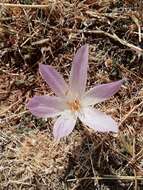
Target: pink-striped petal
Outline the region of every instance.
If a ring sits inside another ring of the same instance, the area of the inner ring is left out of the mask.
[[[120,88],[124,80],[120,80],[115,82],[104,84],[98,85],[94,87],[87,92],[86,92],[84,101],[86,105],[95,105],[93,104],[101,102],[109,98],[119,91]]]
[[[108,131],[116,132],[118,131],[118,127],[116,122],[109,116],[105,114],[104,113],[99,111],[92,108],[84,108],[82,113],[79,116],[79,118],[84,124],[93,129],[100,132],[110,132]]]
[[[39,70],[43,78],[48,84],[53,91],[57,96],[64,96],[65,94],[68,90],[67,84],[66,83],[62,77],[53,67],[48,65],[40,64],[39,66]]]
[[[76,123],[76,118],[69,112],[67,112],[65,113],[58,118],[54,125],[53,132],[54,137],[56,140],[60,140],[61,138],[66,136],[70,134],[74,128]]]
[[[85,45],[81,47],[77,52],[74,57],[71,71],[70,78],[70,86],[71,90],[74,94],[79,95],[79,96],[83,94],[85,90],[87,78],[87,74],[88,60],[88,47],[89,46]]]
[[[61,111],[62,113],[65,107],[64,103],[61,98],[53,96],[48,96],[44,95],[46,96],[35,96],[28,102],[27,107],[34,116],[35,114],[35,116],[43,118],[54,117],[61,114]]]

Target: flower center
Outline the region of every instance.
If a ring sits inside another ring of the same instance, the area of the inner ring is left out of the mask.
[[[81,107],[80,102],[78,99],[75,99],[75,100],[71,102],[67,102],[67,103],[69,107],[69,108],[72,112],[79,111]]]

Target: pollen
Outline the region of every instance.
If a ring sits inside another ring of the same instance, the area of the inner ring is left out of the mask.
[[[79,111],[81,107],[80,102],[78,99],[75,99],[75,100],[71,102],[67,102],[68,105],[70,110],[73,112]]]

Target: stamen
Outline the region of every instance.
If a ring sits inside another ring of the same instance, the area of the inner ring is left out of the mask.
[[[81,107],[80,102],[78,99],[76,99],[72,102],[67,102],[67,103],[69,107],[69,108],[72,112],[79,111]]]

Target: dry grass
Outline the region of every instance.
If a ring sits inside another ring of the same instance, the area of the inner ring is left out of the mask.
[[[0,118],[0,189],[17,190],[22,189],[39,190],[90,190],[97,189],[101,190],[132,189],[139,190],[143,189],[143,129],[143,48],[142,42],[143,34],[143,28],[142,1],[124,0],[102,0],[98,1],[92,0],[86,0],[82,1],[78,0],[60,0],[56,1],[52,0],[10,0],[1,0],[0,7]],[[84,43],[89,43],[89,58],[88,89],[96,83],[102,83],[117,80],[123,77],[127,79],[121,90],[114,97],[98,106],[99,109],[111,115],[118,121],[120,130],[119,134],[105,134],[95,133],[83,127],[81,123],[78,123],[73,133],[67,138],[58,143],[54,142],[52,135],[52,126],[53,122],[51,120],[45,121],[37,119],[26,110],[25,105],[29,98],[36,94],[43,94],[52,93],[42,79],[38,72],[38,64],[43,63],[53,65],[57,70],[63,74],[67,81],[74,52]]]

